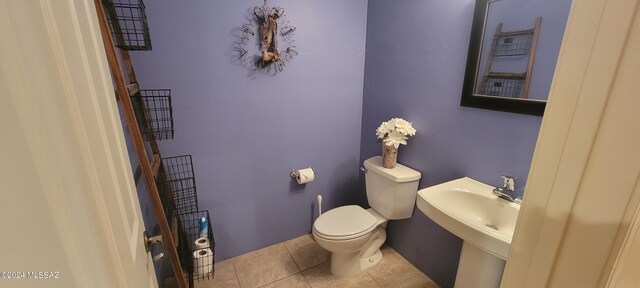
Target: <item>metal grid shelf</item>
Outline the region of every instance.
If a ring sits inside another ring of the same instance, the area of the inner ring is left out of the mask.
[[[139,128],[144,140],[148,141],[153,140],[164,140],[173,139],[174,135],[173,113],[172,108],[171,93],[171,89],[150,89],[148,90],[141,90],[132,96],[132,102]]]
[[[513,98],[520,98],[522,95],[525,78],[525,74],[519,75],[501,75],[496,73],[492,73],[483,77],[482,84],[479,90],[479,94],[483,95],[494,96],[506,97]]]
[[[497,39],[494,53],[494,57],[521,56],[527,55],[531,52],[533,37],[533,30],[528,30],[527,32],[515,33],[503,33],[496,35]]]
[[[156,183],[165,212],[165,216],[169,217],[175,212],[180,214],[183,213],[190,213],[198,211],[198,205],[196,185],[191,155],[183,155],[162,159],[162,166],[156,179]]]
[[[142,0],[103,0],[102,2],[106,12],[107,20],[110,25],[112,35],[115,41],[115,46],[127,50],[152,50],[148,24],[144,4]]]
[[[210,216],[208,210],[179,214],[180,236],[178,248],[181,264],[185,273],[189,274],[189,282],[191,288],[194,282],[209,279],[213,279],[215,270],[214,266],[215,242],[211,226]],[[203,217],[208,221],[206,237],[209,241],[209,246],[197,247],[195,241],[205,235],[200,235],[200,221]]]

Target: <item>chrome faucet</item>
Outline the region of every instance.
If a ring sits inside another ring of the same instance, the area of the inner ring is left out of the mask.
[[[518,197],[515,187],[515,181],[518,177],[507,176],[503,175],[503,187],[496,187],[492,193],[497,196],[508,201],[521,205],[522,199],[519,195]]]

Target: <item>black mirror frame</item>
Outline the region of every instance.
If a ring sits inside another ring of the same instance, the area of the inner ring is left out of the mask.
[[[485,20],[489,0],[476,0],[467,59],[467,63],[460,106],[462,106],[501,111],[541,116],[543,115],[546,105],[546,101],[506,98],[489,96],[474,94],[474,89],[479,62],[483,37]]]

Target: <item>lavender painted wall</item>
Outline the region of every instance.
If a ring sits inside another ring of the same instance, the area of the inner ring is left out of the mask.
[[[525,183],[541,119],[540,117],[463,107],[459,106],[474,6],[474,0],[446,1],[405,0],[399,1],[369,0],[368,13],[361,150],[361,160],[380,154],[380,146],[375,137],[375,130],[380,123],[394,117],[401,117],[413,122],[418,134],[409,140],[409,145],[400,147],[399,162],[423,172],[420,189],[465,176],[495,185],[500,183],[499,177],[502,173],[518,176],[521,183]],[[462,241],[433,222],[417,209],[410,220],[391,221],[388,227],[388,243],[400,253],[443,287],[453,287]],[[359,199],[364,203],[364,193],[360,192]]]
[[[210,210],[216,241],[216,259],[221,260],[302,235],[310,232],[316,215],[314,202],[317,194],[323,194],[326,209],[355,202],[358,175],[362,105],[367,0],[347,1],[332,0],[328,1],[269,1],[271,5],[284,7],[290,23],[298,28],[295,38],[300,55],[287,64],[284,71],[276,76],[248,77],[248,70],[231,62],[234,29],[244,24],[247,10],[257,5],[262,5],[262,1],[181,1],[155,0],[146,2],[153,47],[153,51],[132,53],[141,89],[172,88],[176,139],[160,142],[160,149],[164,156],[191,154],[193,158],[200,208]],[[317,172],[316,181],[305,186],[294,184],[289,177],[290,170],[312,166]]]
[[[465,176],[496,185],[501,174],[513,174],[525,182],[541,118],[459,106],[474,1],[374,0],[344,1],[278,1],[273,4],[285,7],[291,24],[297,26],[296,44],[300,53],[278,76],[248,77],[248,71],[230,61],[234,29],[243,24],[247,10],[263,1],[193,1],[186,3],[161,0],[146,2],[154,51],[132,53],[141,88],[172,88],[176,135],[174,140],[160,142],[163,156],[193,154],[201,210],[210,209],[217,243],[216,260],[228,258],[308,233],[316,216],[314,202],[317,194],[323,194],[325,209],[356,202],[366,204],[363,179],[356,170],[362,161],[381,152],[375,137],[375,127],[392,117],[402,117],[413,122],[419,133],[400,149],[399,161],[422,172],[421,188]],[[452,287],[462,241],[416,210],[412,219],[390,222],[388,243],[443,287]],[[305,186],[296,185],[287,177],[290,170],[311,165],[318,172],[317,180]]]

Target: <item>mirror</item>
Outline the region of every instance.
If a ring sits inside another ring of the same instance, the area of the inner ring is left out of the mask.
[[[571,4],[571,0],[538,1],[522,0],[476,0],[474,16],[461,102],[463,106],[535,115],[543,115]]]

